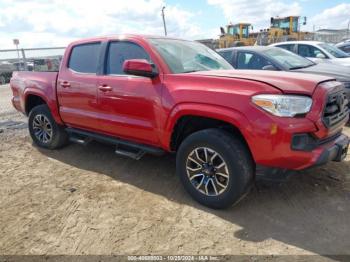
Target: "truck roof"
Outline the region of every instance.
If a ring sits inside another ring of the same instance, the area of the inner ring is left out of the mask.
[[[132,39],[146,40],[151,39],[170,39],[186,41],[191,41],[178,38],[165,36],[152,35],[134,34],[114,34],[112,35],[100,36],[96,37],[80,39],[72,42],[70,45],[74,45],[84,43],[101,41],[106,40],[113,40]]]

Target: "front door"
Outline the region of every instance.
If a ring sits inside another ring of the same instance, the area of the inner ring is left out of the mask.
[[[157,130],[159,115],[156,114],[161,105],[161,84],[159,76],[154,78],[126,75],[123,71],[123,64],[125,60],[134,59],[145,59],[152,62],[148,53],[139,45],[133,42],[127,41],[113,41],[108,44],[105,65],[104,74],[99,77],[98,86],[98,109],[100,121],[100,127],[105,133],[123,138],[137,140],[144,143],[157,144],[158,140]]]

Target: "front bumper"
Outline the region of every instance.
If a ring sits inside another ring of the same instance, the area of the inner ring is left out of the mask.
[[[343,127],[349,119],[349,114],[344,111],[348,110],[343,105],[346,101],[345,99],[337,100],[344,97],[344,88],[336,82],[325,82],[315,89],[313,96],[313,104],[309,113],[302,117],[287,118],[277,117],[262,111],[256,110],[249,115],[257,115],[253,118],[250,118],[251,124],[251,132],[252,136],[247,140],[256,164],[257,165],[282,169],[295,170],[301,170],[330,161],[338,159],[335,156],[338,151],[338,144],[342,143],[346,136],[341,134]],[[325,113],[326,108],[332,107],[332,103],[341,108],[340,112],[330,112]],[[342,105],[338,104],[342,101]]]
[[[308,165],[302,169],[306,169],[318,166],[323,165],[331,161],[339,162],[343,161],[346,157],[348,150],[350,140],[348,136],[341,134],[336,139],[313,150],[309,152],[315,155],[314,160],[308,163]],[[259,180],[279,182],[286,180],[286,178],[295,173],[295,170],[282,168],[278,168],[261,165],[257,165],[256,170],[256,176],[257,180]]]
[[[349,143],[349,139],[350,138],[343,134],[337,138],[333,144],[325,148],[324,149],[321,155],[319,156],[315,165],[321,165],[325,164],[330,161],[334,161],[339,162],[343,160],[346,156],[348,151]]]

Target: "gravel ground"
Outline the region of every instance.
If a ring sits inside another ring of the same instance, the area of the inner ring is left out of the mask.
[[[33,255],[44,254],[93,254],[97,255],[120,254],[179,254],[203,255],[236,254],[263,255],[350,254],[350,169],[349,156],[343,163],[331,163],[319,168],[299,173],[283,184],[271,186],[258,184],[247,197],[236,206],[226,210],[213,210],[200,206],[186,194],[175,174],[175,158],[171,155],[162,158],[147,156],[139,161],[119,157],[113,153],[113,147],[95,143],[85,147],[73,144],[61,150],[51,151],[40,149],[33,145],[26,128],[26,118],[12,109],[10,102],[11,93],[8,86],[0,86],[0,254],[12,255],[17,254]],[[345,130],[350,135],[350,127]]]

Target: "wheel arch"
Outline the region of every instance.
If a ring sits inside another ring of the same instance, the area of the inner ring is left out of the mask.
[[[197,131],[209,128],[221,128],[239,137],[246,145],[253,158],[251,150],[251,144],[253,140],[251,126],[249,122],[243,114],[230,108],[213,105],[199,104],[182,104],[174,108],[170,114],[166,127],[167,137],[166,141],[169,151],[176,151],[183,140],[189,135]]]
[[[40,95],[31,93],[27,93],[25,97],[25,105],[24,110],[25,108],[25,114],[28,116],[32,109],[36,106],[44,104],[48,104],[44,97]]]
[[[65,125],[64,124],[59,114],[59,111],[56,99],[47,96],[46,93],[42,92],[41,91],[37,89],[27,88],[24,93],[23,95],[24,99],[21,101],[24,101],[24,105],[22,107],[24,111],[24,113],[28,116],[30,112],[34,107],[42,104],[46,104],[48,107],[53,117],[56,122],[57,123],[61,125]]]

